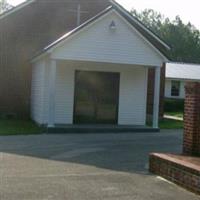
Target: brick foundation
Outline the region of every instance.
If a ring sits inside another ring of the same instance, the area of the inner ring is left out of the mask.
[[[188,83],[185,87],[186,96],[185,101],[185,105],[184,124],[184,138],[183,149],[183,153],[187,155],[200,155],[200,83]]]
[[[184,156],[168,154],[159,154],[153,153],[155,154],[150,154],[150,172],[154,173],[163,177],[170,181],[171,181],[197,194],[200,194],[200,158],[196,158]]]

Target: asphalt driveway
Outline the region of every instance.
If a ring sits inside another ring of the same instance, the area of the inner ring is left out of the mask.
[[[168,200],[172,199],[181,200],[197,200],[199,197],[175,185],[169,183],[153,175],[148,173],[148,156],[149,152],[181,152],[182,135],[182,131],[163,131],[160,133],[109,134],[82,134],[22,136],[4,137],[0,137],[0,200],[99,200],[103,199],[110,200]]]

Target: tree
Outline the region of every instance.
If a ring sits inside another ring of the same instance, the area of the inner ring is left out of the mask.
[[[1,14],[6,11],[12,8],[13,7],[9,4],[8,4],[6,0],[0,0],[0,14]]]
[[[166,18],[161,14],[151,9],[147,9],[139,13],[135,10],[134,9],[130,12],[140,20],[150,29],[158,35],[172,47],[171,51],[167,53],[170,58],[174,61],[185,62],[200,63],[200,32],[190,23],[184,24],[180,17],[178,15],[174,20],[170,21],[169,18]]]

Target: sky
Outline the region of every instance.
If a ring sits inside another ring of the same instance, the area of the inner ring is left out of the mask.
[[[199,9],[200,5],[200,1],[198,0],[117,0],[117,2],[118,2],[128,10],[130,10],[134,8],[139,11],[149,8],[156,10],[156,11],[161,13],[165,16],[170,18],[172,20],[178,15],[180,16],[182,20],[186,23],[190,21],[192,24],[196,26],[196,28],[200,29],[200,11]],[[25,0],[8,0],[9,4],[16,5],[24,1]]]

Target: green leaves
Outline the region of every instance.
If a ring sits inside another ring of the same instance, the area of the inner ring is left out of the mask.
[[[139,13],[135,10],[134,9],[130,12],[140,20],[149,28],[154,32],[160,36],[166,42],[171,45],[172,49],[170,52],[166,52],[170,58],[174,61],[185,62],[200,63],[200,31],[194,27],[191,23],[185,24],[183,22],[179,16],[175,16],[177,17],[172,21],[168,18],[166,18],[161,14],[151,9],[147,9]]]
[[[6,0],[0,0],[0,14],[1,14],[6,11],[12,8],[13,7],[9,4],[8,3]]]

